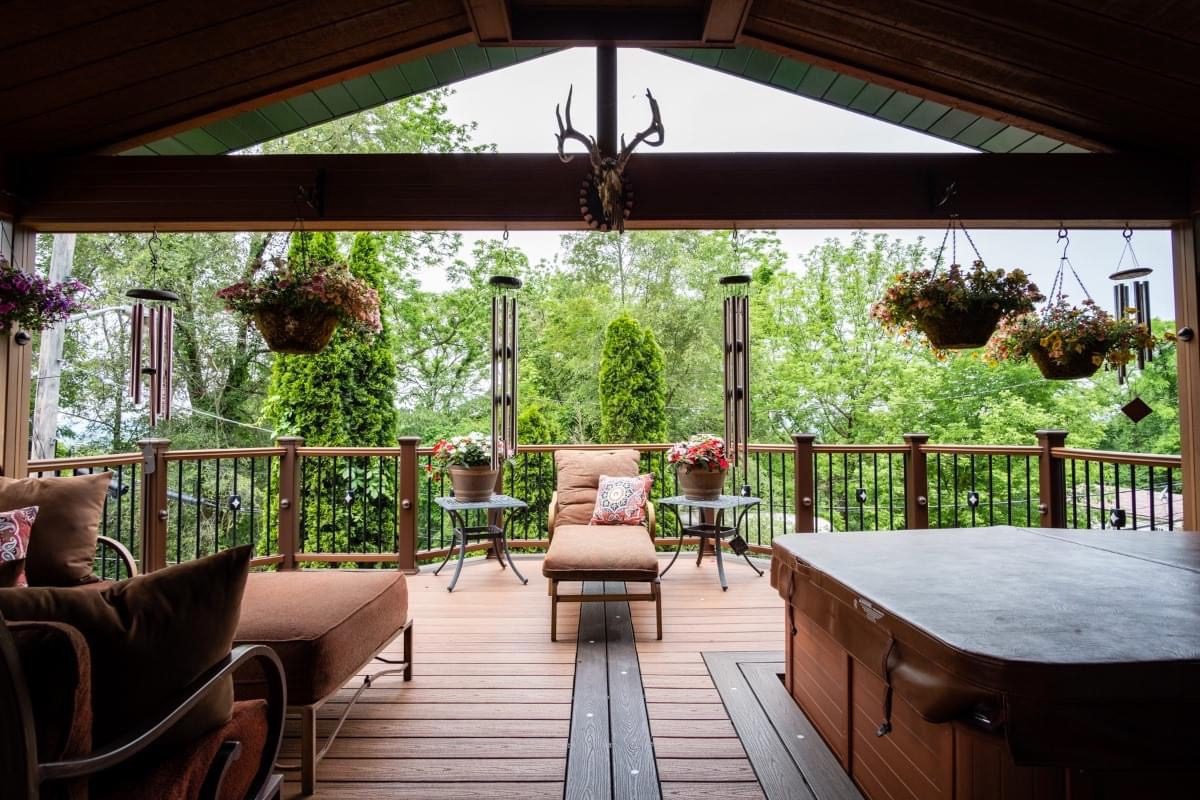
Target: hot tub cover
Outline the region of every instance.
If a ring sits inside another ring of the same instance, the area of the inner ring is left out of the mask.
[[[973,721],[1003,728],[1016,763],[1099,767],[1191,765],[1200,743],[1194,716],[1200,709],[1200,533],[1073,531],[998,526],[973,529],[855,533],[794,534],[775,539],[772,580],[794,613],[804,613],[932,722]]]

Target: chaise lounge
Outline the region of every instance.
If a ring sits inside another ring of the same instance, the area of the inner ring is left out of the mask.
[[[557,641],[557,611],[560,602],[648,601],[656,603],[657,638],[662,640],[662,610],[659,564],[654,540],[655,522],[654,508],[647,498],[644,506],[645,520],[641,525],[591,524],[601,476],[635,478],[639,471],[639,454],[635,449],[609,451],[573,450],[555,452],[556,490],[551,498],[548,517],[549,548],[543,563],[543,575],[549,579],[549,593],[552,599],[551,641]],[[563,581],[649,583],[649,594],[559,594],[559,583]]]

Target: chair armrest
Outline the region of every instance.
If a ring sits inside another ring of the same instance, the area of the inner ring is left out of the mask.
[[[250,661],[258,660],[267,678],[268,732],[261,762],[248,795],[254,797],[269,779],[280,749],[285,718],[285,678],[279,658],[272,649],[264,645],[244,645],[235,648],[184,692],[183,698],[168,714],[146,731],[135,733],[116,743],[82,758],[41,764],[37,767],[40,782],[85,777],[113,768],[129,760],[157,741],[207,696],[222,687],[222,680]]]
[[[652,501],[647,499],[645,506],[646,519],[646,523],[652,542],[656,536],[656,514],[655,507]]]
[[[547,541],[552,541],[555,528],[557,512],[557,491],[553,491],[549,503],[547,515],[548,538]]]
[[[129,577],[134,577],[138,575],[139,571],[137,562],[130,550],[117,540],[103,535],[97,537],[98,545],[112,550],[116,552],[118,557],[124,565]]]

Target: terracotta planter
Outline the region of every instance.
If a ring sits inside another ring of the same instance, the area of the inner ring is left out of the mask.
[[[687,499],[694,500],[711,500],[716,499],[721,495],[725,481],[726,471],[722,470],[708,470],[702,467],[689,469],[685,464],[677,466],[677,479],[680,490]]]
[[[449,467],[449,472],[455,499],[466,502],[489,500],[494,493],[499,471],[486,465],[472,467]]]
[[[1105,355],[1101,353],[1094,353],[1090,351],[1082,353],[1068,353],[1066,363],[1061,363],[1050,358],[1049,353],[1040,346],[1031,351],[1030,355],[1044,377],[1053,380],[1071,380],[1088,378],[1094,375],[1099,369],[1101,364],[1095,363],[1093,359],[1095,355]]]
[[[283,306],[268,306],[257,310],[254,315],[255,324],[269,347],[274,352],[290,354],[313,354],[321,352],[328,344],[338,324],[338,315],[327,310],[310,308],[300,309]]]
[[[941,317],[924,320],[918,325],[935,348],[946,350],[976,349],[985,345],[995,331],[1002,315],[1000,311],[993,309],[951,314]]]

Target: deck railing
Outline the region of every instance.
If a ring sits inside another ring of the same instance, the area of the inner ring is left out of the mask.
[[[303,565],[351,562],[363,566],[385,564],[408,570],[445,554],[453,539],[449,521],[433,501],[450,490],[445,478],[428,472],[432,451],[408,437],[392,448],[304,447],[300,439],[284,437],[273,447],[212,450],[171,450],[166,440],[144,440],[139,453],[31,461],[30,476],[113,472],[100,530],[134,551],[147,571],[242,544],[255,545],[257,566],[288,569]],[[1064,431],[1044,431],[1034,446],[937,445],[921,434],[909,434],[901,444],[847,445],[817,443],[813,435],[795,435],[791,444],[751,445],[749,462],[731,470],[725,491],[736,493],[746,486],[763,501],[747,515],[743,532],[752,550],[766,554],[774,537],[793,532],[965,527],[999,524],[1081,528],[1174,529],[1182,526],[1181,457],[1066,448]],[[554,487],[554,452],[561,449],[612,449],[615,445],[525,445],[503,473],[503,490],[529,502],[529,511],[512,519],[509,532],[515,548],[545,549],[548,507]],[[664,444],[636,444],[643,471],[654,474],[653,499],[679,492]],[[678,543],[678,520],[672,513],[660,513],[659,537],[664,548]],[[97,570],[105,577],[122,577],[116,554],[100,551]]]

